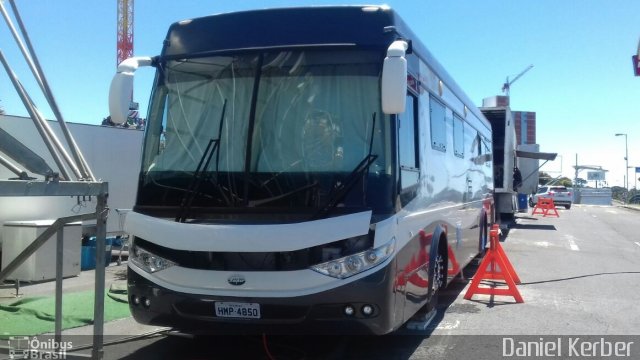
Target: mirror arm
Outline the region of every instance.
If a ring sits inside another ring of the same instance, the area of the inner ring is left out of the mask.
[[[128,72],[133,73],[140,67],[151,66],[154,60],[150,57],[132,57],[122,61],[117,68],[117,73],[121,73]]]
[[[409,48],[409,46],[407,42],[403,40],[396,40],[391,44],[387,50],[387,57],[403,57],[407,54],[406,53]]]

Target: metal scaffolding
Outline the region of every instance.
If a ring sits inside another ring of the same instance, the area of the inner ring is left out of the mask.
[[[17,180],[0,180],[0,197],[28,197],[69,196],[81,198],[93,197],[97,199],[95,212],[68,216],[59,218],[29,245],[0,272],[0,283],[9,278],[23,263],[56,234],[56,279],[55,302],[55,340],[59,343],[62,336],[62,300],[63,254],[63,231],[64,225],[74,221],[96,220],[96,237],[98,249],[104,249],[106,242],[106,222],[108,214],[108,183],[96,180],[65,123],[39,62],[24,25],[13,0],[9,0],[15,18],[18,24],[19,34],[2,1],[0,0],[0,11],[26,62],[60,125],[71,155],[67,151],[48,124],[0,51],[0,61],[47,147],[56,165],[57,173],[39,157],[6,132],[0,131],[2,143],[0,150],[14,161],[0,156],[0,164],[18,176]],[[103,359],[104,328],[105,264],[102,252],[96,251],[96,259],[94,313],[92,354],[88,355],[73,353],[65,353],[64,358],[82,358]],[[31,172],[45,177],[38,179],[32,177],[15,163],[22,165]],[[0,346],[0,354],[11,354],[8,346]],[[49,355],[61,355],[59,350],[50,350]],[[79,181],[73,181],[72,174]]]
[[[96,237],[98,249],[104,249],[106,244],[106,225],[108,210],[107,204],[108,192],[108,182],[77,182],[8,180],[0,182],[0,197],[45,196],[95,196],[97,200],[95,212],[59,218],[39,236],[0,272],[0,284],[49,239],[57,233],[56,256],[55,328],[55,338],[58,344],[61,339],[62,323],[62,267],[63,263],[62,252],[63,244],[62,231],[65,224],[76,221],[96,219]],[[102,252],[96,251],[95,287],[93,337],[93,346],[91,356],[69,353],[65,354],[66,358],[85,358],[102,359],[104,338],[104,307],[105,285],[105,265]],[[8,347],[0,347],[0,353],[8,353]]]

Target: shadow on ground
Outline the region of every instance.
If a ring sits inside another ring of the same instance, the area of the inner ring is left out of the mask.
[[[452,306],[469,281],[465,279],[475,274],[479,261],[475,261],[464,269],[464,278],[457,278],[441,293],[437,307],[438,311],[436,317],[425,331],[409,331],[404,328],[392,334],[381,336],[331,336],[327,335],[313,336],[213,336],[186,337],[166,335],[143,339],[125,344],[113,345],[105,347],[105,359],[209,359],[213,358],[220,359],[301,359],[312,360],[329,359],[406,360],[412,357],[418,348],[431,337],[442,321],[446,312],[479,312],[478,305],[471,303]]]

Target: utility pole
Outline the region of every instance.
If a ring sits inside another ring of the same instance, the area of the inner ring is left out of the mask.
[[[625,185],[625,189],[629,190],[627,189],[629,188],[629,184],[628,167],[629,169],[628,162],[628,138],[626,133],[617,133],[616,136],[624,136],[625,138],[625,158],[624,156],[625,164],[625,179],[626,177]]]
[[[627,201],[628,193],[629,189],[628,182],[629,184],[628,167],[629,169],[628,162],[628,147],[627,134],[625,133],[616,133],[615,136],[624,136],[625,138],[625,158],[624,156],[625,162],[625,204]]]

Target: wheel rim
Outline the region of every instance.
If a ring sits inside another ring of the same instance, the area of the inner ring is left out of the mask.
[[[435,259],[434,266],[434,272],[432,285],[432,289],[434,293],[443,286],[445,280],[444,277],[444,259],[442,255],[438,254]]]

